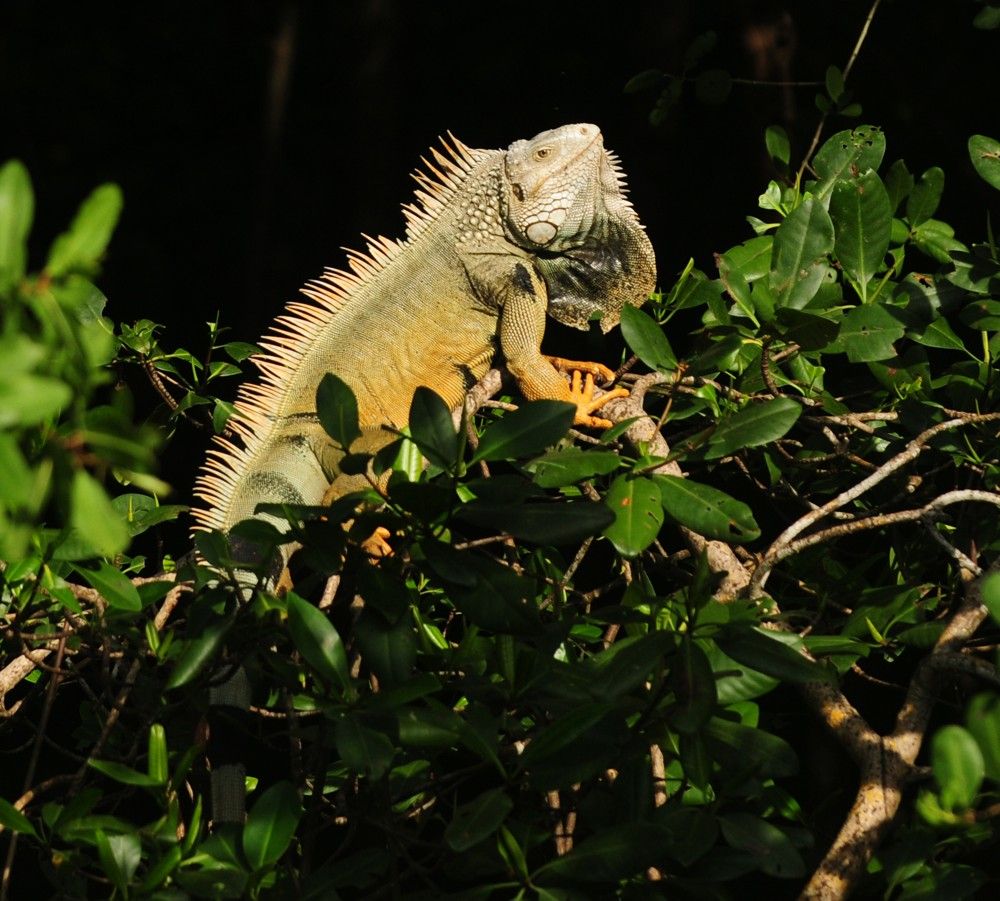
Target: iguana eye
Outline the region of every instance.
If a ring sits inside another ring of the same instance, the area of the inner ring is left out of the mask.
[[[542,147],[535,151],[534,156],[535,160],[539,161],[543,160],[548,157],[551,152],[551,148],[547,147]]]

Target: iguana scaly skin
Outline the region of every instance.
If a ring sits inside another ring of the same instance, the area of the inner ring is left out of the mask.
[[[331,270],[302,289],[313,303],[291,303],[262,342],[267,353],[254,359],[263,374],[260,382],[242,387],[231,423],[240,443],[218,438],[194,490],[209,506],[195,513],[200,528],[229,530],[263,503],[318,504],[351,478],[337,478],[338,452],[316,416],[316,390],[325,372],[336,373],[355,392],[365,448],[370,451],[394,438],[382,426],[405,427],[414,391],[422,385],[435,390],[453,409],[489,367],[499,348],[526,399],[554,398],[577,404],[577,424],[601,427],[611,423],[591,415],[610,398],[628,393],[621,388],[595,399],[593,377],[612,375],[600,364],[557,361],[562,369],[587,372],[585,383],[576,373],[571,386],[540,349],[547,315],[583,330],[596,314],[605,332],[617,324],[624,304],[641,305],[655,285],[655,263],[651,246],[624,192],[624,181],[615,156],[605,150],[597,126],[576,123],[513,143],[506,151],[472,150],[451,137],[424,162],[429,173],[416,172],[418,204],[405,205],[406,240],[368,239],[368,253],[348,251],[350,271]],[[212,805],[214,822],[241,822],[245,813],[242,764],[212,761]],[[247,708],[250,686],[242,666],[210,690],[210,705]],[[252,559],[252,552],[233,543],[236,559]]]
[[[333,372],[350,385],[357,397],[360,423],[374,445],[383,425],[404,427],[414,390],[429,386],[454,408],[489,367],[498,347],[526,399],[552,398],[576,403],[578,425],[608,425],[591,414],[610,397],[593,398],[592,381],[575,391],[540,350],[546,315],[583,330],[596,313],[605,332],[617,324],[624,304],[641,305],[655,285],[653,248],[624,193],[624,179],[615,156],[604,149],[601,133],[594,124],[567,125],[512,144],[507,151],[473,150],[451,137],[424,162],[429,173],[416,172],[418,205],[405,205],[407,239],[368,238],[368,254],[348,250],[350,271],[330,270],[302,290],[314,303],[291,303],[262,342],[267,354],[254,358],[263,380],[242,388],[231,423],[242,444],[218,438],[195,488],[209,507],[195,512],[200,527],[226,530],[253,514],[257,503],[319,504],[336,475],[337,453],[319,423],[315,408],[316,389],[324,373]],[[599,375],[608,372],[602,366],[562,362]]]

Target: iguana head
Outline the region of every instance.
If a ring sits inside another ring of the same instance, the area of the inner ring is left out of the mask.
[[[614,156],[605,150],[600,130],[593,124],[572,124],[544,132],[531,139],[514,142],[504,154],[502,205],[505,227],[512,241],[536,255],[536,261],[549,289],[549,314],[563,323],[586,330],[589,320],[599,315],[604,332],[617,325],[623,304],[642,304],[655,284],[655,267],[652,250],[629,202],[624,196],[624,180]]]

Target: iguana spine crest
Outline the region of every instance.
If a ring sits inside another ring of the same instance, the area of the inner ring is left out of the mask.
[[[329,323],[329,316],[338,314],[356,295],[357,289],[391,265],[401,252],[413,244],[440,215],[483,159],[493,153],[469,148],[449,132],[440,141],[447,156],[432,147],[429,151],[436,164],[421,156],[421,161],[432,175],[416,169],[411,175],[420,187],[415,191],[416,202],[402,205],[406,226],[406,238],[399,240],[362,234],[367,244],[367,252],[345,247],[351,271],[327,267],[322,277],[308,281],[301,291],[314,302],[291,301],[274,321],[260,343],[266,352],[251,358],[261,373],[261,382],[242,384],[228,426],[239,437],[241,445],[217,435],[194,487],[194,494],[210,506],[191,510],[198,530],[227,529],[227,512],[244,474],[251,469],[258,450],[266,445],[290,381],[310,347]]]

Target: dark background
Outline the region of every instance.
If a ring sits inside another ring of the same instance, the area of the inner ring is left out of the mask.
[[[804,151],[818,117],[813,101],[817,88],[737,85],[723,105],[706,105],[689,89],[659,129],[647,121],[656,93],[623,94],[628,78],[651,67],[680,73],[684,52],[697,35],[712,28],[719,43],[695,71],[723,67],[739,78],[820,81],[830,63],[844,66],[870,4],[853,0],[795,3],[678,0],[668,3],[420,3],[403,0],[126,3],[54,3],[3,0],[0,13],[0,160],[16,155],[30,167],[37,198],[32,264],[40,267],[49,242],[96,183],[112,179],[124,189],[125,210],[100,279],[113,320],[151,319],[164,323],[163,346],[204,347],[204,322],[220,314],[233,339],[253,340],[305,280],[344,260],[340,245],[359,246],[359,233],[401,235],[399,204],[412,194],[408,174],[435,137],[449,130],[471,146],[498,147],[566,122],[594,121],[623,160],[635,203],[657,250],[661,285],[668,287],[690,256],[711,273],[712,253],[753,235],[745,221],[771,174],[762,142],[765,125],[783,123],[792,137],[794,159]],[[998,33],[975,31],[970,23],[979,5],[885,0],[849,83],[865,110],[860,120],[832,119],[827,133],[865,121],[883,126],[888,136],[887,162],[902,156],[917,174],[935,163],[948,173],[941,215],[968,240],[984,235],[984,204],[966,202],[985,193],[968,163],[965,146],[969,133],[1000,133],[995,101]],[[164,472],[186,495],[190,469]]]

